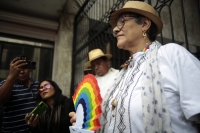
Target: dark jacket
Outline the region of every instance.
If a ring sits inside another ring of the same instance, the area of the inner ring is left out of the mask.
[[[75,111],[74,106],[72,99],[66,98],[68,97],[63,96],[62,100],[61,101],[61,111],[60,118],[59,129],[55,127],[55,122],[54,122],[50,120],[46,119],[43,122],[40,118],[39,121],[35,129],[32,130],[32,133],[70,133],[69,128],[69,126],[71,126],[69,114],[69,112]],[[51,108],[48,108],[48,109],[45,113],[44,115],[47,117],[49,117],[51,113]],[[57,122],[56,124],[58,124]],[[49,127],[49,131],[48,129]]]

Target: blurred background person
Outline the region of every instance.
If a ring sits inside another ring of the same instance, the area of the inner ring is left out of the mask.
[[[98,82],[99,87],[101,91],[101,95],[103,99],[106,94],[107,90],[108,89],[112,86],[112,85],[114,82],[114,78],[115,80],[117,73],[118,75],[119,70],[112,68],[109,67],[109,60],[111,59],[112,55],[110,54],[104,54],[102,50],[100,49],[94,49],[90,51],[88,55],[89,59],[89,61],[85,63],[86,68],[87,67],[91,67],[95,74],[95,76]]]
[[[75,111],[74,106],[72,99],[67,97],[62,94],[62,90],[60,88],[57,84],[57,83],[49,79],[46,79],[41,82],[40,81],[40,86],[38,88],[37,104],[39,104],[39,102],[44,101],[48,106],[48,108],[39,118],[36,114],[30,117],[30,119],[28,119],[28,113],[25,117],[25,120],[27,124],[32,130],[33,133],[70,133],[69,128],[69,126],[71,126],[69,114],[69,112]]]
[[[91,67],[87,67],[89,68],[85,68],[84,71],[84,75],[91,74],[93,74],[94,75]]]
[[[30,67],[30,63],[31,59],[26,56],[20,56],[22,57],[17,57],[13,59],[10,63],[9,73],[8,77],[4,80],[0,82],[0,102],[3,106],[2,125],[2,132],[11,133],[15,132],[18,133],[30,133],[30,130],[24,120],[24,116],[28,113],[32,111],[36,104],[37,89],[39,85],[39,82],[31,78],[30,77],[30,70],[34,68]]]
[[[101,97],[104,98],[108,89],[110,89],[110,88],[114,82],[114,80],[119,72],[120,71],[111,67],[110,69],[109,65],[109,61],[112,57],[112,55],[110,54],[104,54],[102,50],[100,49],[92,49],[88,54],[89,61],[85,63],[85,67],[87,68],[91,68],[92,73],[93,72],[98,83],[98,85],[100,89]],[[72,124],[73,123],[76,121],[76,116],[75,112],[71,112],[70,111],[69,116],[73,118],[70,120]]]

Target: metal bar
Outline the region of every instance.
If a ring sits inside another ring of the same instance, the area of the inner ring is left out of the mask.
[[[186,45],[186,49],[189,51],[190,51],[189,48],[187,36],[186,23],[185,21],[184,10],[183,0],[180,0],[181,5],[182,19],[184,30],[185,41]]]
[[[175,42],[173,30],[174,30],[173,27],[172,17],[171,10],[170,6],[168,6],[169,12],[170,16],[169,14],[170,18],[170,22],[171,26],[170,24],[171,30],[172,43],[173,42]]]
[[[82,12],[87,4],[88,4],[89,0],[86,0],[83,5],[78,12],[74,19],[74,24],[73,28],[74,26],[73,34],[74,32],[73,40],[73,44],[72,55],[74,55],[74,52],[76,48],[76,42],[77,28],[78,24],[77,26],[77,21],[78,17]],[[74,93],[74,85],[75,71],[75,61],[76,57],[74,56],[72,56],[72,70],[71,74],[72,76],[71,80],[70,95],[71,97]]]
[[[4,45],[4,42],[0,42],[0,54],[1,52],[0,57],[0,62],[1,60],[0,65],[0,67],[1,69],[2,57]]]
[[[83,45],[77,50],[76,51],[73,55],[74,56],[76,56],[81,50],[82,49],[86,47],[90,42],[96,38],[99,34],[111,26],[108,24],[107,23],[105,27],[104,27],[96,34],[87,42]]]
[[[199,26],[200,24],[200,9],[199,0],[196,0],[197,10],[198,10],[198,14]]]

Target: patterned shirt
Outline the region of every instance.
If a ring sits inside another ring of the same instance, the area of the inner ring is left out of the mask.
[[[2,127],[2,131],[6,133],[30,133],[30,132],[29,128],[25,122],[25,115],[31,112],[36,105],[37,88],[39,87],[39,82],[32,79],[30,79],[32,82],[29,88],[23,84],[18,82],[15,83],[13,87],[12,94],[9,101],[5,104],[3,106],[3,115],[2,122],[3,120]],[[0,84],[1,87],[5,81],[4,79]]]
[[[193,125],[193,121],[198,121],[199,116],[195,116],[200,113],[200,107],[199,103],[200,99],[199,95],[200,93],[199,85],[200,73],[200,62],[186,50],[181,46],[172,43],[162,46],[158,51],[158,55],[159,65],[161,72],[164,90],[170,113],[172,133],[198,133],[197,128]],[[105,125],[104,132],[111,133],[145,133],[143,121],[141,92],[143,84],[142,75],[144,66],[146,59],[142,56],[145,55],[141,52],[137,52],[139,53],[134,54],[134,61],[131,62],[128,67],[125,75],[116,89],[109,97],[108,101],[109,101],[107,110],[108,110],[106,119],[108,120]],[[113,110],[111,104],[111,103],[114,98],[116,98],[118,102],[117,106]]]

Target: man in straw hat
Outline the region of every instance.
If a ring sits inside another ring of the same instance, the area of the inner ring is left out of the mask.
[[[109,89],[111,87],[114,81],[114,79],[119,71],[119,70],[114,69],[109,67],[109,60],[111,59],[112,55],[110,54],[104,54],[101,49],[94,49],[90,51],[88,55],[89,59],[89,61],[85,63],[85,67],[91,67],[93,70],[95,74],[95,76],[98,82],[99,88],[100,86],[101,94],[102,98],[104,98],[106,94],[108,88]]]
[[[89,61],[85,63],[85,67],[88,68],[92,68],[95,74],[95,78],[96,78],[100,89],[102,98],[104,98],[106,95],[107,90],[111,88],[113,83],[114,83],[114,80],[119,72],[119,70],[112,68],[109,67],[109,60],[111,59],[112,55],[110,54],[104,54],[102,50],[100,49],[92,49],[88,54]],[[76,116],[75,112],[71,112],[70,111],[69,116],[72,117],[70,121],[74,125],[76,120]]]
[[[109,22],[113,28],[113,32],[117,39],[117,48],[127,50],[130,52],[131,56],[119,73],[113,86],[108,91],[103,100],[102,107],[103,113],[101,119],[101,128],[96,132],[107,133],[185,133],[197,133],[198,131],[193,122],[200,123],[200,106],[199,102],[200,86],[199,82],[200,76],[200,62],[189,52],[185,48],[174,43],[170,43],[162,46],[156,39],[157,34],[161,33],[163,25],[154,8],[150,5],[144,2],[138,1],[128,1],[122,8],[112,13],[110,17]],[[72,118],[71,121],[76,120]]]

